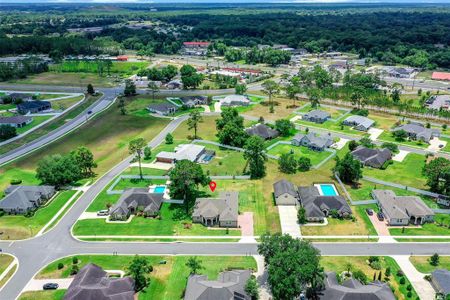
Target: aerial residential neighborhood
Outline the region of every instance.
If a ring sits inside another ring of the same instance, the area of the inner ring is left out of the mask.
[[[429,2],[287,1],[98,1],[6,0],[0,3],[0,300],[154,300],[313,300],[317,299],[450,300],[450,25],[450,4]]]

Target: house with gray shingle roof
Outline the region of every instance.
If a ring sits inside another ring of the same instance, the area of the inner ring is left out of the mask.
[[[20,114],[37,113],[52,109],[51,108],[51,103],[48,101],[41,101],[36,100],[32,101],[26,101],[21,103],[17,105],[17,109]]]
[[[318,123],[323,123],[328,120],[331,116],[328,112],[321,110],[312,110],[302,116],[302,120]]]
[[[372,193],[373,198],[377,201],[378,205],[383,213],[389,225],[402,225],[404,226],[409,224],[418,225],[434,221],[434,213],[418,196],[398,196],[391,190],[373,190]]]
[[[265,124],[259,123],[257,124],[245,129],[246,133],[251,136],[255,135],[260,137],[264,139],[265,140],[276,138],[279,134],[278,130],[273,129]]]
[[[191,108],[196,106],[199,105],[206,105],[208,101],[207,102],[208,98],[205,96],[187,96],[179,98],[183,105],[184,106]]]
[[[317,151],[322,151],[326,148],[327,148],[333,144],[333,139],[329,136],[323,135],[325,136],[319,136],[313,133],[304,134],[300,133],[299,133],[295,135],[291,141],[292,144],[296,146],[304,146]]]
[[[156,156],[156,160],[159,162],[170,163],[175,163],[178,161],[186,159],[195,162],[199,160],[202,155],[206,153],[207,149],[203,146],[195,144],[180,144],[179,146],[175,147],[174,152],[164,151],[159,152]],[[209,154],[213,155],[216,154],[212,152]]]
[[[208,280],[207,275],[192,275],[189,277],[185,293],[184,300],[251,300],[251,298],[245,291],[245,286],[248,280],[251,276],[251,270],[233,270],[220,273],[217,280]]]
[[[121,196],[118,201],[110,210],[110,220],[126,220],[129,216],[138,212],[142,212],[146,216],[155,216],[158,214],[162,204],[163,198],[163,194],[159,193],[149,193],[148,189],[144,188],[130,188],[125,190]]]
[[[380,281],[374,281],[366,285],[363,284],[359,281],[353,278],[347,279],[340,285],[335,272],[327,272],[324,281],[324,289],[318,293],[318,298],[322,300],[334,300],[338,299],[353,300],[361,300],[365,299],[376,300],[395,300],[396,298],[388,284]]]
[[[100,267],[94,264],[90,263],[79,270],[64,295],[64,300],[134,300],[135,291],[134,290],[135,285],[134,281],[131,277],[117,278],[110,278],[107,273]]]
[[[233,192],[229,191],[227,192],[221,192],[218,198],[197,198],[194,207],[192,218],[194,223],[201,223],[206,226],[213,226],[217,225],[221,227],[238,227],[238,192]]]
[[[4,117],[0,117],[0,125],[8,125],[16,128],[20,128],[25,126],[29,124],[33,121],[33,118],[28,116],[17,115],[19,116]]]
[[[147,108],[150,112],[165,116],[173,114],[178,110],[178,107],[175,105],[171,103],[167,102],[162,102],[164,103],[160,103],[150,104]]]
[[[310,222],[320,222],[324,220],[324,218],[328,216],[332,210],[336,210],[341,217],[349,217],[352,213],[351,208],[343,197],[338,195],[334,196],[329,196],[321,195],[317,187],[315,186],[308,186],[306,187],[299,187],[298,192],[301,204],[304,208],[306,213],[307,219]]]
[[[437,294],[447,297],[450,293],[450,271],[448,270],[443,269],[439,269],[434,271],[431,273],[431,283]]]
[[[238,106],[246,106],[250,105],[250,101],[247,96],[243,95],[229,95],[222,99],[220,99],[221,106],[231,107]]]
[[[348,117],[342,122],[345,125],[349,126],[353,126],[354,129],[361,131],[368,131],[375,123],[376,122],[366,117],[357,115],[353,115]]]
[[[28,212],[36,209],[40,206],[46,201],[50,199],[55,193],[55,188],[51,186],[22,186],[12,185],[4,191],[6,195],[0,202],[0,209],[7,213],[16,214],[24,214]]]
[[[428,108],[438,110],[442,109],[446,109],[446,110],[450,109],[450,95],[432,95],[431,97],[426,100],[425,104]]]
[[[381,168],[388,161],[392,159],[392,153],[389,149],[385,148],[381,149],[375,149],[369,148],[362,146],[358,146],[355,150],[351,152],[354,158],[358,160],[365,166],[369,166],[375,168]]]
[[[276,205],[298,205],[300,200],[298,194],[297,188],[294,184],[289,181],[283,179],[279,181],[278,181],[273,184],[274,194]]]
[[[439,137],[441,132],[437,129],[426,128],[423,124],[417,123],[408,123],[410,124],[405,124],[397,127],[392,131],[398,131],[403,130],[407,133],[408,137],[414,140],[420,140],[424,142],[428,142],[435,137]]]

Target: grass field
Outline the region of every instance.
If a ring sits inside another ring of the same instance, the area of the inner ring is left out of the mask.
[[[74,73],[78,72],[99,74],[100,63],[93,61],[65,61],[59,64],[51,65],[50,71],[57,72],[70,72]],[[112,62],[110,70],[110,74],[132,75],[138,71],[148,66],[148,62]],[[107,69],[103,66],[103,76],[108,75]]]
[[[281,98],[274,98],[272,99],[280,104],[275,106],[274,107],[274,113],[269,112],[270,107],[260,104],[256,104],[244,109],[245,111],[245,115],[257,117],[263,116],[266,121],[274,121],[278,119],[288,119],[294,116],[294,112],[295,108],[288,108],[288,106],[292,105],[292,101],[287,99]],[[296,101],[296,105],[300,106],[302,104],[300,101]]]
[[[4,274],[3,273],[13,261],[14,259],[14,257],[10,255],[6,254],[1,254],[0,257],[0,274]],[[10,272],[5,276],[4,280],[0,281],[0,290],[6,281],[5,278],[9,278],[12,274],[13,273],[12,271],[14,270],[10,270]]]
[[[153,272],[149,274],[151,279],[149,286],[143,291],[139,293],[138,299],[143,300],[155,299],[170,300],[180,299],[186,286],[189,270],[185,265],[189,257],[187,256],[146,256],[150,263],[154,268]],[[252,257],[232,256],[217,256],[213,257],[203,256],[199,258],[204,268],[198,272],[207,276],[211,280],[217,279],[218,274],[223,271],[231,269],[249,269],[256,270],[256,262]],[[128,266],[133,258],[133,256],[117,256],[93,255],[91,256],[78,256],[79,260],[79,267],[81,268],[88,263],[94,263],[105,269],[126,271]],[[68,257],[54,262],[49,265],[38,274],[36,278],[65,278],[69,277],[69,269],[72,262],[72,257]],[[57,270],[57,266],[60,262],[64,264],[63,270]],[[161,260],[165,260],[167,264],[159,264]],[[56,299],[63,299],[61,294],[58,298],[52,295]],[[53,299],[51,298],[42,298],[44,299]],[[30,300],[35,298],[28,298]]]
[[[426,178],[422,174],[422,170],[425,165],[425,160],[426,158],[422,155],[413,153],[409,153],[403,161],[404,162],[397,162],[395,161],[384,170],[365,167],[363,170],[363,175],[389,182],[393,182],[421,189],[427,189],[426,182]]]
[[[418,271],[422,273],[430,273],[437,269],[445,269],[450,270],[450,256],[440,256],[439,259],[439,264],[436,266],[431,265],[429,261],[430,257],[428,256],[411,256],[410,259],[411,263],[415,266]]]
[[[360,256],[356,257],[346,256],[323,256],[320,264],[324,267],[325,271],[333,271],[339,274],[345,271],[348,263],[350,263],[352,267],[352,271],[359,270],[363,271],[371,282],[374,273],[378,275],[379,271],[372,269],[368,263],[369,256]],[[406,288],[410,283],[406,276],[405,277],[406,281],[404,285],[400,284],[400,277],[396,275],[397,272],[400,268],[393,258],[387,257],[380,257],[383,274],[384,275],[386,267],[390,267],[391,271],[391,275],[389,278],[388,284],[392,287],[396,298],[400,300],[411,299],[419,299],[414,289],[412,289],[412,298],[407,298],[407,290]]]
[[[101,77],[96,74],[77,72],[79,73],[59,72],[45,72],[35,75],[31,75],[24,79],[9,81],[9,83],[26,84],[49,85],[47,84],[66,86],[72,86],[84,89],[90,83],[94,85],[94,87],[109,87],[113,86],[117,79],[110,77]]]
[[[62,300],[66,290],[60,289],[62,290],[58,290],[38,291],[31,291],[22,293],[18,299],[21,300]]]
[[[428,223],[424,224],[419,227],[405,227],[404,232],[403,232],[402,228],[389,228],[391,235],[399,236],[406,235],[404,236],[413,235],[427,235],[431,236],[436,235],[450,235],[450,215],[442,214],[435,214],[435,223]]]
[[[393,137],[391,132],[387,131],[384,131],[378,138],[379,141],[384,142],[390,142],[403,145],[426,149],[429,145],[428,143],[412,140],[397,141],[394,137]]]
[[[72,97],[59,100],[56,100],[51,102],[52,106],[52,109],[57,110],[64,110],[70,107],[79,101],[83,99],[84,96],[75,96],[77,97]]]
[[[52,116],[33,116],[33,121],[30,123],[20,128],[17,128],[16,131],[18,135],[21,134],[22,134],[31,129],[52,118]]]
[[[64,191],[59,194],[47,205],[37,210],[34,216],[30,217],[26,217],[21,215],[5,215],[0,218],[0,227],[2,232],[1,239],[9,240],[16,239],[24,239],[35,235],[44,225],[48,223],[51,219],[76,192],[72,190]]]
[[[327,151],[315,151],[303,146],[296,146],[285,144],[279,144],[268,151],[268,154],[274,155],[279,157],[283,154],[288,153],[292,153],[292,152],[297,161],[301,157],[306,157],[310,159],[313,166],[318,164],[328,157],[332,155],[332,153]]]

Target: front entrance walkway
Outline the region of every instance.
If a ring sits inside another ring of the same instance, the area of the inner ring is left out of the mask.
[[[392,256],[400,267],[413,286],[420,299],[428,300],[429,298],[430,300],[435,298],[435,292],[433,288],[430,283],[424,279],[425,274],[419,272],[409,260],[409,256],[404,255],[402,256]]]
[[[300,227],[297,221],[297,208],[294,206],[278,206],[279,215],[280,217],[280,222],[283,235],[284,234],[288,234],[295,238],[297,238],[301,237]]]

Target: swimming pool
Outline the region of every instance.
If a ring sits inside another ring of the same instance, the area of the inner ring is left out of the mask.
[[[314,185],[318,188],[320,194],[324,196],[338,196],[338,193],[334,185],[335,184],[318,184]]]
[[[163,194],[165,191],[166,187],[164,186],[157,186],[153,189],[153,193]]]

